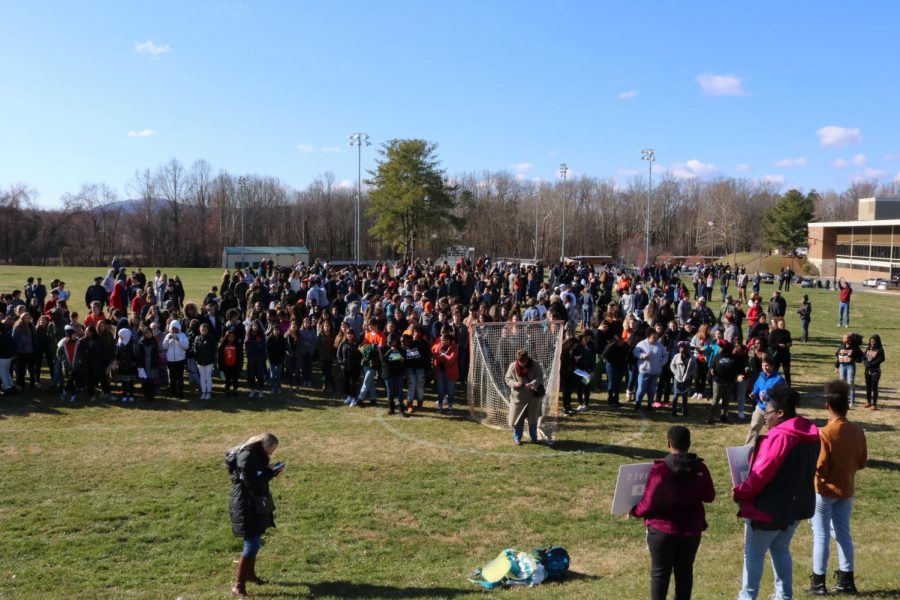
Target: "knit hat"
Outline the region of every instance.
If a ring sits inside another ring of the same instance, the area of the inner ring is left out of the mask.
[[[119,345],[125,346],[131,341],[132,335],[131,329],[123,328],[118,330],[117,335],[119,339]]]

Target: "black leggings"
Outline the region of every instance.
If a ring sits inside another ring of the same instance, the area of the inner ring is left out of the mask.
[[[29,376],[30,387],[34,387],[37,380],[37,369],[41,356],[39,353],[28,353],[30,354],[17,353],[15,364],[16,370],[16,384],[19,389],[25,389],[25,379],[26,369]]]
[[[167,363],[167,365],[169,376],[169,385],[170,395],[176,398],[183,398],[184,383],[183,376],[184,375],[186,360],[182,360],[180,361],[171,361]]]
[[[872,372],[866,369],[865,373],[866,395],[867,404],[872,404],[873,406],[877,406],[879,390],[879,385],[881,374],[880,370]]]
[[[785,382],[790,388],[791,384],[791,354],[782,350],[777,353],[775,360],[775,364],[774,364],[776,371],[781,370],[783,378],[785,379]]]
[[[652,527],[647,527],[647,542],[651,557],[651,600],[666,600],[670,578],[673,572],[675,577],[675,599],[680,600],[690,600],[691,596],[693,580],[693,565],[700,542],[702,536],[679,536],[666,534]]]

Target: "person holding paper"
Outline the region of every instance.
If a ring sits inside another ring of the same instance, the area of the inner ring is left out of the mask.
[[[752,391],[750,397],[756,401],[756,406],[751,417],[750,429],[747,437],[745,441],[745,445],[754,445],[765,423],[765,414],[767,403],[767,397],[770,389],[779,384],[785,384],[783,377],[776,371],[773,359],[767,353],[762,362],[763,369],[757,378]]]
[[[704,504],[712,502],[715,497],[715,488],[708,468],[696,454],[688,452],[691,442],[689,429],[683,426],[673,426],[667,432],[667,444],[669,453],[664,459],[655,461],[648,478],[641,501],[630,510],[632,516],[644,519],[647,530],[647,544],[651,557],[651,600],[666,600],[671,574],[675,579],[675,599],[690,600],[693,581],[693,565],[703,532],[707,527]]]
[[[812,422],[796,414],[797,394],[782,383],[768,389],[765,417],[768,434],[759,437],[750,459],[750,470],[747,478],[733,488],[733,498],[739,505],[738,516],[745,518],[744,559],[742,587],[738,600],[756,600],[763,571],[766,552],[770,554],[775,577],[774,586],[777,598],[792,599],[792,559],[790,553],[790,544],[799,520],[808,519],[815,514],[815,493],[813,481],[820,448],[819,431]]]
[[[232,482],[229,507],[233,534],[244,539],[243,549],[237,564],[236,581],[231,591],[233,596],[242,597],[247,595],[246,582],[261,584],[266,583],[256,575],[255,568],[256,556],[262,544],[262,536],[267,529],[274,526],[274,504],[269,487],[269,481],[284,471],[284,462],[270,466],[270,458],[277,448],[279,441],[273,433],[265,433],[252,437],[240,446],[232,450],[225,456]]]
[[[839,569],[836,573],[837,580],[831,591],[835,593],[857,594],[854,578],[854,549],[850,528],[850,518],[853,504],[856,471],[865,467],[867,462],[867,445],[865,433],[859,426],[848,421],[846,417],[849,409],[849,385],[841,380],[834,380],[825,385],[826,408],[829,414],[828,424],[819,431],[822,445],[817,464],[815,478],[816,500],[815,513],[811,520],[813,535],[813,572],[809,592],[814,595],[827,595],[825,582],[829,551],[829,533],[837,543],[839,559]]]
[[[512,392],[509,405],[508,424],[514,431],[514,444],[521,444],[525,419],[528,418],[530,439],[534,443],[539,442],[537,428],[542,406],[542,400],[543,394],[537,395],[538,390],[543,391],[544,381],[544,375],[541,365],[530,357],[526,349],[520,349],[516,355],[516,360],[511,363],[505,375],[505,382]]]

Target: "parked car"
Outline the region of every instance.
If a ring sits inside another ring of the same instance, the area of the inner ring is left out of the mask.
[[[800,286],[803,288],[810,288],[814,287],[814,282],[812,278],[802,278],[799,282]]]
[[[878,278],[876,285],[876,289],[879,290],[887,290],[888,288],[889,283],[887,280]]]
[[[863,286],[868,287],[876,287],[878,283],[878,278],[868,278],[863,281]]]
[[[763,283],[772,284],[775,282],[775,278],[774,274],[767,272],[760,272],[761,280]]]

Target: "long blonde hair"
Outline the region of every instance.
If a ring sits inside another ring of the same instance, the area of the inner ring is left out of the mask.
[[[279,443],[279,439],[272,433],[266,432],[254,436],[248,439],[242,446],[242,448],[246,448],[252,445],[259,443],[264,447],[262,448],[274,449]]]

